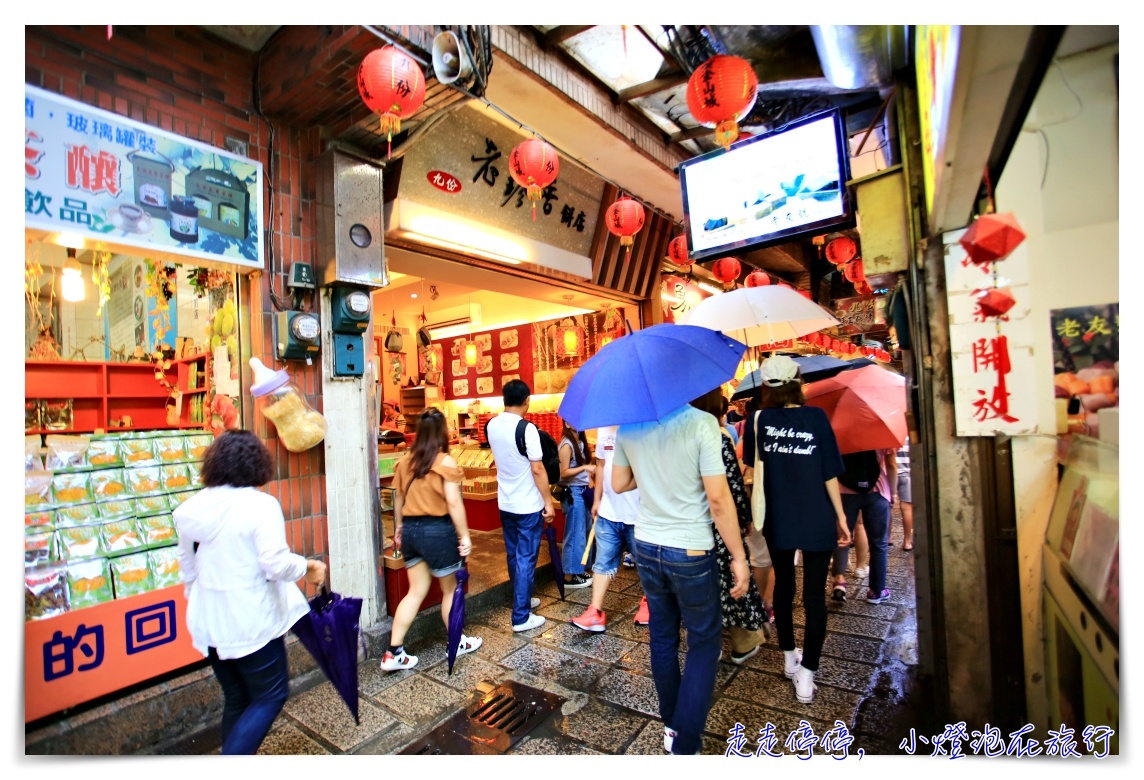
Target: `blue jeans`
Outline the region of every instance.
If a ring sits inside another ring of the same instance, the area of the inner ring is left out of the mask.
[[[531,612],[530,603],[540,546],[543,523],[541,512],[518,514],[500,510],[500,517],[505,545],[508,571],[513,589],[512,625],[521,625],[528,619]]]
[[[688,755],[697,753],[711,703],[721,649],[722,615],[719,580],[714,549],[695,555],[689,555],[687,550],[651,544],[635,540],[635,555],[640,581],[647,599],[650,615],[649,633],[651,663],[662,722],[677,733],[673,745],[673,754]],[[678,661],[681,622],[687,633],[688,648],[682,673]]]
[[[583,497],[588,485],[572,485],[566,487],[568,498],[561,503],[565,521],[561,559],[565,576],[583,575],[586,567],[582,561],[587,542],[587,508]]]
[[[870,559],[869,590],[879,596],[885,587],[887,569],[891,511],[890,503],[878,492],[874,491],[867,494],[841,494],[844,512],[852,535],[860,512],[870,548]],[[848,548],[841,548],[835,552],[834,565],[834,573],[844,572],[849,554]]]
[[[224,705],[221,727],[223,741],[221,753],[225,755],[254,755],[287,700],[289,692],[289,677],[284,638],[278,637],[249,655],[235,659],[219,659],[214,648],[208,649],[208,660],[224,693]]]
[[[622,552],[625,548],[634,555],[634,525],[609,520],[601,515],[597,517],[595,529],[596,557],[592,570],[596,574],[606,575],[610,577],[615,575],[620,565]]]

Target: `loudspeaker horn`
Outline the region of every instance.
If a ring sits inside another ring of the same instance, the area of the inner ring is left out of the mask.
[[[449,84],[460,79],[467,78],[472,72],[472,65],[461,43],[456,34],[450,31],[444,31],[435,36],[432,45],[432,60],[435,77],[441,84]]]

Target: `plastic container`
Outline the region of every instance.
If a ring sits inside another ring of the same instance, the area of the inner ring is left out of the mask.
[[[303,452],[323,441],[327,431],[327,423],[322,415],[309,406],[300,390],[290,380],[288,372],[284,370],[273,371],[265,366],[258,358],[251,358],[249,362],[252,369],[254,383],[250,389],[257,406],[265,418],[274,424],[279,437],[286,449],[292,452]]]

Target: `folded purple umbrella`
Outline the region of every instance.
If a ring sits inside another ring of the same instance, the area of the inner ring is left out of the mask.
[[[562,601],[565,597],[564,576],[562,565],[561,558],[556,539],[556,535],[554,524],[546,523],[543,535],[547,538],[548,542],[549,555],[553,565],[555,578],[560,594]]]
[[[452,597],[452,602],[447,629],[447,653],[448,671],[451,676],[457,655],[465,622],[465,584],[469,577],[467,570],[463,567],[456,572],[456,585]]]
[[[359,711],[358,664],[357,650],[359,642],[362,599],[344,596],[329,592],[324,585],[319,594],[309,601],[310,612],[298,620],[292,630],[313,657],[351,712],[356,724],[360,725]]]

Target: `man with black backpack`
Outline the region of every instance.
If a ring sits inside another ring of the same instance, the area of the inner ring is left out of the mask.
[[[532,612],[540,603],[531,596],[539,553],[543,523],[551,523],[555,515],[546,460],[551,456],[542,447],[541,433],[536,425],[525,420],[530,401],[530,388],[522,380],[512,380],[503,387],[504,412],[492,418],[486,425],[486,435],[497,467],[498,505],[505,545],[508,571],[513,588],[512,627],[516,633],[544,626],[545,618]],[[559,480],[559,462],[557,453],[556,467]],[[523,441],[523,446],[518,446],[518,435]],[[554,440],[550,448],[555,451]]]
[[[869,546],[869,585],[866,598],[867,603],[878,604],[890,599],[890,591],[885,587],[893,490],[897,483],[897,466],[895,449],[877,449],[843,455],[845,472],[839,479],[839,489],[846,519],[853,538],[860,513]],[[844,576],[849,558],[849,547],[842,547],[834,553],[833,570],[835,599],[845,599]]]

